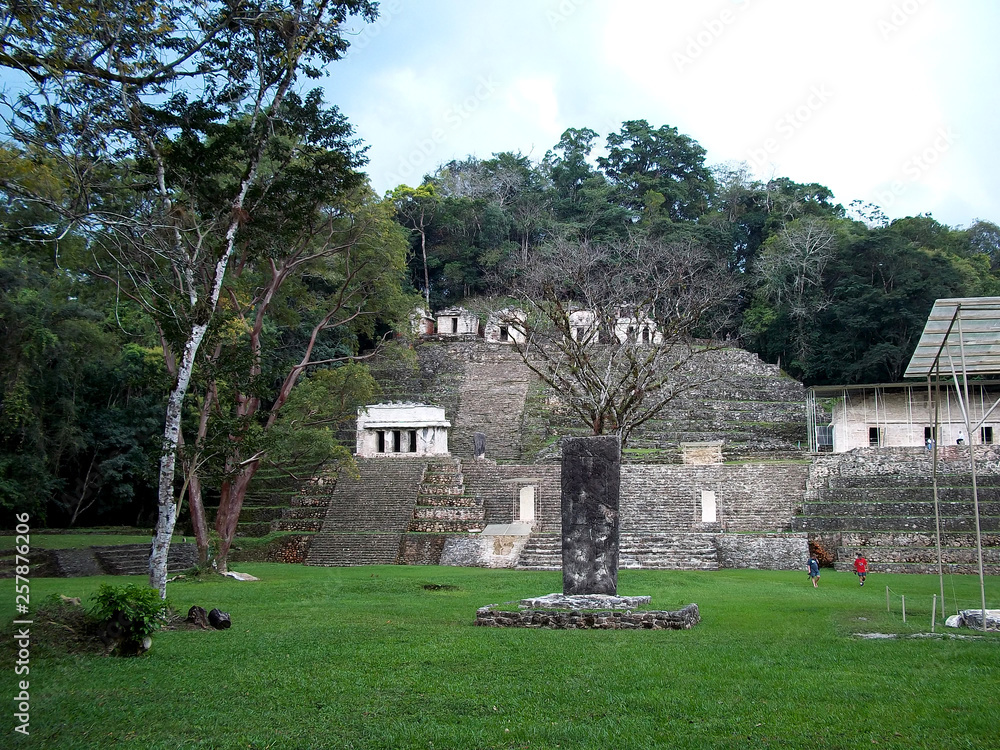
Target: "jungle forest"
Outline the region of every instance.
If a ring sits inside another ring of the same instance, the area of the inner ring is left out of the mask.
[[[264,471],[300,472],[351,457],[342,429],[378,391],[365,362],[370,353],[406,357],[409,313],[515,296],[522,272],[538,258],[576,248],[694,247],[735,293],[723,327],[711,332],[744,347],[808,385],[899,381],[935,298],[1000,295],[1000,227],[984,218],[966,227],[947,227],[928,214],[889,220],[878,206],[854,201],[844,205],[822,184],[755,178],[747,164],[714,164],[693,135],[636,118],[610,133],[572,127],[539,159],[508,152],[442,163],[416,186],[403,185],[377,196],[365,175],[365,148],[344,116],[307,82],[344,55],[349,41],[340,31],[347,16],[376,17],[376,6],[366,1],[112,3],[116,25],[88,5],[41,2],[7,6],[0,64],[21,83],[3,93],[0,153],[0,527],[11,527],[14,512],[30,512],[35,526],[154,525],[168,536],[179,519],[203,540],[214,534],[224,562],[245,495]]]

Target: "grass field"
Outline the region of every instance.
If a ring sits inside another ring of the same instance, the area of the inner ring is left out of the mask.
[[[620,571],[619,593],[653,595],[652,608],[673,609],[696,601],[703,621],[691,631],[567,631],[477,628],[471,624],[478,606],[561,590],[560,573],[429,567],[373,567],[338,569],[247,563],[238,567],[261,578],[261,582],[176,582],[167,591],[176,609],[185,612],[193,604],[230,611],[234,627],[227,631],[160,631],[148,655],[133,660],[67,653],[33,641],[30,668],[31,735],[13,734],[12,702],[7,700],[0,748],[496,748],[996,748],[1000,738],[1000,636],[993,634],[968,639],[908,637],[929,631],[931,596],[939,589],[936,576],[871,576],[863,589],[852,575],[824,570],[820,588],[814,590],[804,572],[726,571],[710,572]],[[33,604],[53,593],[89,598],[101,583],[138,579],[38,579],[30,583]],[[946,593],[970,607],[979,605],[978,578],[947,578]],[[10,645],[3,652],[5,698],[16,695]],[[898,633],[901,638],[872,640],[855,637],[858,632]],[[1000,593],[1000,579],[990,578],[986,590],[992,604]],[[13,613],[13,581],[2,581],[0,588]],[[906,595],[908,622],[901,621],[899,594]],[[892,587],[892,613],[886,611],[885,585]]]

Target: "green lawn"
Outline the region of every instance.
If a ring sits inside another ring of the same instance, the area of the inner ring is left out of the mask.
[[[859,639],[856,632],[928,633],[932,594],[938,590],[937,577],[872,575],[863,589],[852,575],[824,570],[820,589],[813,589],[804,572],[620,572],[620,594],[651,594],[653,608],[673,609],[696,601],[703,622],[691,631],[566,631],[475,628],[472,624],[476,607],[561,590],[561,574],[415,566],[332,569],[245,563],[238,568],[263,578],[261,582],[172,583],[168,593],[179,611],[193,604],[230,611],[234,627],[226,631],[169,631],[156,634],[151,652],[138,659],[56,654],[37,642],[31,647],[31,738],[13,734],[9,701],[1,747],[74,748],[658,748],[996,748],[1000,721],[1000,637]],[[32,580],[33,603],[52,593],[89,597],[100,583],[140,579],[89,578]],[[973,607],[980,601],[976,577],[947,578],[946,593]],[[997,603],[1000,579],[987,581],[989,602]],[[6,667],[5,695],[14,696],[13,667]],[[901,623],[898,593],[906,596],[908,623]],[[3,581],[3,597],[13,606],[13,581]],[[893,589],[893,613],[886,613],[885,585]]]

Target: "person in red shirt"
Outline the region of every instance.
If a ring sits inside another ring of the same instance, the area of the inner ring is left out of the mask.
[[[867,560],[860,551],[856,556],[854,563],[854,567],[856,574],[859,578],[859,582],[860,586],[864,586],[867,573],[868,565]]]

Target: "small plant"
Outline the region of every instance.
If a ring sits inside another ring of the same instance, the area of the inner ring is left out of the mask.
[[[140,655],[150,648],[152,634],[166,622],[169,609],[168,603],[162,599],[156,589],[135,584],[118,587],[105,584],[100,587],[93,613],[96,618],[104,623],[103,639],[110,652],[116,649],[122,655]]]

